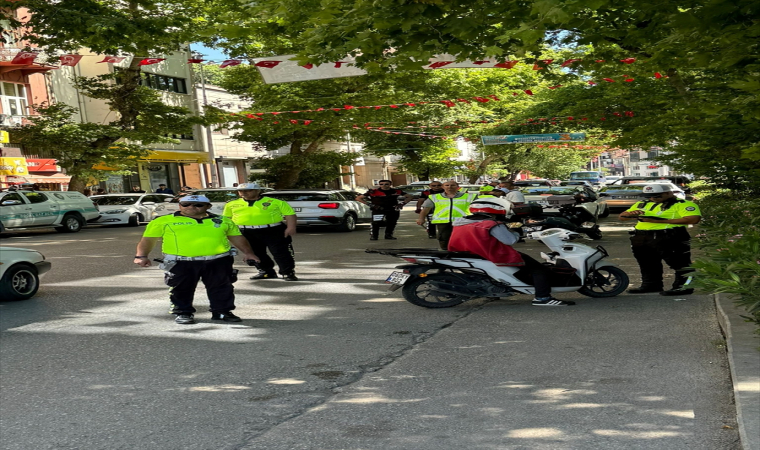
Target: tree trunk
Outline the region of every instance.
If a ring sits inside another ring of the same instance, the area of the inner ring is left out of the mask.
[[[302,140],[296,140],[291,143],[290,149],[290,153],[293,157],[293,165],[286,171],[281,174],[281,176],[275,184],[275,189],[287,189],[295,187],[301,173],[305,168],[303,164],[299,162],[303,160],[297,156],[309,153],[313,153],[319,148],[320,140],[313,140],[304,150],[302,147]]]
[[[491,155],[484,158],[480,163],[477,168],[476,174],[470,176],[468,180],[469,183],[472,184],[476,182],[480,176],[484,175],[488,165],[489,165],[500,157],[493,155]]]
[[[86,186],[86,180],[77,175],[73,175],[70,180],[68,188],[69,191],[83,192]]]

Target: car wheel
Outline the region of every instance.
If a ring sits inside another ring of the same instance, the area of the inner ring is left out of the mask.
[[[605,218],[609,216],[610,214],[610,209],[608,205],[605,205],[604,209],[602,212],[599,216],[601,218]]]
[[[138,226],[140,222],[140,218],[138,214],[132,214],[129,218],[128,222],[128,226],[132,227],[136,227]]]
[[[0,298],[11,300],[22,300],[30,298],[36,293],[39,287],[39,278],[35,267],[27,264],[17,264],[7,270],[0,281]]]
[[[84,225],[83,219],[79,216],[75,214],[66,214],[62,221],[62,226],[55,229],[59,232],[70,233],[79,232]]]
[[[357,221],[356,216],[351,213],[347,213],[343,221],[338,227],[339,231],[350,232],[356,230]]]

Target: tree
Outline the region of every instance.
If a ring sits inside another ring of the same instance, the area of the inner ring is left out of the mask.
[[[291,188],[309,188],[322,187],[342,175],[350,175],[350,172],[344,172],[340,171],[341,166],[349,166],[355,163],[356,156],[352,154],[329,151],[321,151],[297,155],[289,154],[274,158],[258,158],[254,163],[257,168],[265,169],[265,173],[252,175],[253,179],[275,184],[276,188],[281,188],[280,180],[285,176],[296,166],[300,169],[298,178]]]

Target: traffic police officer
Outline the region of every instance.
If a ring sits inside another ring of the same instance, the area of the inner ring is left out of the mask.
[[[416,222],[419,226],[423,224],[429,212],[434,209],[431,223],[435,224],[440,248],[447,251],[449,241],[453,228],[453,223],[456,218],[467,216],[469,213],[468,209],[470,204],[474,201],[478,193],[459,192],[459,184],[455,181],[451,180],[443,183],[444,192],[432,195],[422,204],[423,208]]]
[[[148,255],[160,239],[162,239],[163,262],[161,266],[165,271],[165,282],[170,288],[170,299],[172,306],[172,313],[176,315],[175,322],[179,324],[195,324],[193,301],[198,280],[202,280],[206,288],[213,320],[221,320],[227,322],[241,322],[240,318],[230,312],[235,309],[233,287],[236,276],[233,270],[234,254],[230,242],[241,251],[246,261],[259,261],[240,231],[230,219],[206,212],[212,205],[207,197],[199,195],[184,196],[179,203],[180,210],[172,215],[163,216],[155,219],[148,224],[138,245],[134,263],[142,267],[148,267],[152,265]]]
[[[392,180],[378,180],[379,189],[371,189],[365,193],[356,197],[357,201],[367,204],[367,199],[372,213],[372,217],[370,233],[370,240],[377,240],[379,235],[379,230],[381,226],[385,225],[385,239],[396,240],[393,234],[399,218],[401,210],[405,204],[412,200],[411,194],[406,193],[400,189],[391,188]]]
[[[430,189],[422,191],[419,198],[416,206],[415,213],[419,214],[422,209],[422,205],[427,198],[431,195],[444,192],[441,181],[431,181],[429,184]],[[432,214],[428,214],[427,218],[426,227],[427,234],[430,239],[435,239],[437,236],[435,226],[432,222]]]
[[[699,223],[701,215],[698,205],[690,201],[678,199],[667,184],[652,184],[644,187],[642,195],[650,200],[638,202],[618,216],[622,220],[638,220],[631,237],[632,250],[641,270],[642,284],[639,288],[628,289],[630,293],[660,292],[660,295],[687,295],[693,293],[694,289],[685,287],[690,279],[685,275],[694,270],[689,268],[691,264],[690,247],[690,237],[686,225]],[[663,291],[663,259],[675,272],[675,279],[671,289]]]
[[[239,227],[253,250],[261,259],[258,275],[251,276],[251,280],[279,278],[274,269],[275,260],[281,273],[286,281],[296,281],[294,252],[292,245],[292,238],[296,233],[297,218],[294,211],[287,202],[277,199],[261,195],[261,186],[256,183],[244,183],[237,186],[238,193],[242,198],[228,202],[225,206],[223,215],[230,218]],[[267,254],[267,248],[272,256]]]

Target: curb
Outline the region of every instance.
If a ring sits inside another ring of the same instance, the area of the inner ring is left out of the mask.
[[[760,340],[755,332],[756,326],[740,317],[744,310],[735,306],[732,300],[725,295],[715,294],[713,296],[718,314],[718,320],[725,336],[734,394],[740,439],[744,450],[760,450]]]

